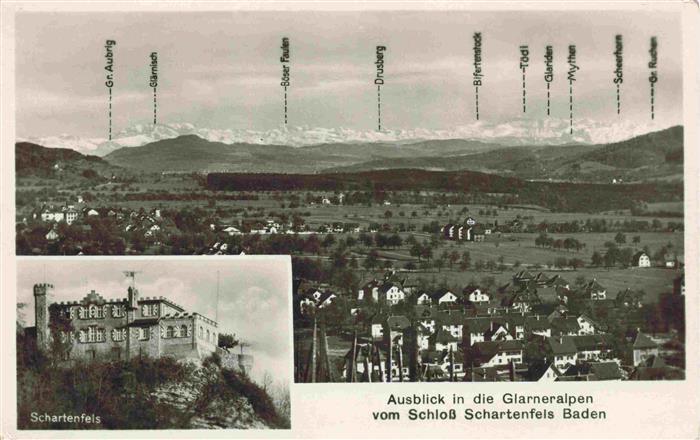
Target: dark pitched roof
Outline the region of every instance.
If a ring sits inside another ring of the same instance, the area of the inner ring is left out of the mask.
[[[571,284],[569,282],[559,275],[555,275],[547,281],[547,285],[554,287],[564,287]]]
[[[513,278],[519,280],[529,280],[534,278],[533,274],[526,270],[522,270],[517,273],[516,274]]]
[[[414,309],[417,319],[436,319],[438,316],[438,312],[437,308],[432,307],[425,305],[416,305]]]
[[[479,364],[487,362],[493,358],[497,353],[514,350],[522,350],[522,343],[517,340],[506,340],[504,341],[488,341],[475,343],[472,347],[472,359]]]
[[[490,329],[491,323],[491,318],[466,318],[464,324],[465,334],[467,330],[471,333],[484,333]]]
[[[554,318],[550,320],[552,330],[558,333],[563,333],[578,332],[580,328],[578,321],[576,317],[564,317],[560,318]]]
[[[325,301],[332,297],[336,296],[335,294],[329,291],[325,291],[327,292],[323,292],[318,301],[319,304],[321,304]]]
[[[466,295],[468,295],[475,291],[476,290],[481,290],[482,293],[486,293],[485,292],[484,290],[479,288],[479,286],[472,284],[469,285],[463,288],[462,293]]]
[[[447,313],[443,312],[438,314],[438,320],[441,325],[464,325],[465,316],[458,311],[455,313]]]
[[[551,328],[550,322],[545,317],[538,315],[530,316],[526,317],[524,324],[527,331],[543,331]]]
[[[484,334],[485,339],[488,340],[492,340],[494,336],[498,331],[501,327],[502,328],[509,334],[510,333],[504,324],[498,323],[494,323],[494,325],[489,328]]]
[[[576,336],[572,337],[575,345],[578,351],[585,351],[606,350],[611,348],[611,343],[609,335],[595,334],[593,335],[588,335]]]
[[[643,367],[652,368],[663,368],[667,367],[665,362],[661,357],[656,355],[652,355],[645,359],[639,366]]]
[[[391,288],[396,287],[400,289],[402,288],[400,284],[391,281],[387,281],[380,285],[378,290],[385,294],[391,289]]]
[[[448,293],[452,293],[454,296],[454,294],[450,289],[446,288],[439,288],[434,292],[430,295],[433,300],[437,301],[441,298]]]
[[[596,380],[612,380],[621,379],[622,375],[619,365],[613,361],[608,362],[599,362],[591,363],[591,370]]]
[[[411,326],[409,319],[402,315],[398,315],[396,316],[390,316],[386,319],[389,326],[390,330],[399,331],[403,330]]]
[[[425,350],[421,352],[421,359],[424,364],[437,364],[441,363],[443,352],[436,350]]]
[[[448,331],[439,328],[431,337],[434,341],[438,343],[445,344],[457,342],[461,340],[455,337]]]
[[[553,353],[556,355],[563,355],[574,354],[578,351],[576,346],[571,336],[564,336],[560,337],[553,337],[547,338]]]
[[[633,344],[633,349],[647,349],[658,348],[658,344],[657,344],[646,335],[640,332],[638,332],[635,340]]]
[[[596,279],[594,279],[584,285],[584,290],[589,293],[592,291],[605,291],[606,289],[599,283],[598,283]]]

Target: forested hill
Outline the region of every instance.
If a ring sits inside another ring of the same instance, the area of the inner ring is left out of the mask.
[[[543,206],[552,210],[572,212],[596,212],[634,207],[640,202],[677,201],[683,200],[683,185],[675,183],[631,184],[627,185],[528,181],[512,177],[504,177],[482,173],[466,171],[445,172],[408,169],[393,169],[352,173],[306,174],[302,175],[272,174],[211,173],[207,175],[205,184],[208,189],[218,191],[276,191],[299,190],[324,191],[432,191],[448,193],[461,193],[468,197],[490,197],[504,204],[530,204]]]
[[[71,149],[61,148],[49,148],[26,142],[18,142],[15,146],[15,168],[18,176],[25,176],[54,177],[61,174],[75,177],[80,176],[85,172],[90,175],[109,175],[119,169],[97,156],[85,155]]]

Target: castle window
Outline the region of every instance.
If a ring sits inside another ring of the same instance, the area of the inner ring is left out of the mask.
[[[142,311],[142,316],[146,317],[153,316],[158,316],[159,314],[159,304],[144,304],[141,309]]]
[[[89,328],[88,326],[87,337],[87,342],[91,342],[89,343],[95,342],[96,333],[96,329],[94,326],[90,326]]]
[[[172,326],[168,326],[166,330],[166,337],[169,338],[173,338],[174,336],[174,329]]]
[[[149,329],[145,327],[141,327],[140,329],[139,327],[139,340],[148,340],[149,338]]]
[[[76,314],[75,310],[77,310],[73,307],[70,307],[68,311],[68,317],[72,320],[74,320],[76,318]]]
[[[78,308],[78,315],[79,319],[86,319],[87,317],[87,312],[86,308],[81,306],[81,307]]]
[[[180,331],[180,336],[183,337],[187,337],[188,335],[188,329],[186,325],[182,325]]]
[[[112,340],[116,342],[124,341],[126,337],[126,330],[125,328],[123,329],[113,329],[111,333],[112,335]]]
[[[95,305],[90,305],[88,309],[90,319],[91,318],[98,318],[99,316],[99,310],[97,306]]]
[[[124,305],[113,305],[112,308],[112,317],[118,318],[120,317],[124,317],[125,315],[125,309]]]
[[[202,339],[204,335],[203,329],[204,328],[200,326],[199,331],[199,338]]]
[[[104,342],[106,338],[105,337],[105,329],[103,328],[97,328],[96,331],[96,342]]]
[[[206,332],[206,339],[209,343],[210,339],[210,333],[208,329]]]
[[[83,329],[82,328],[79,332],[79,338],[78,338],[80,343],[86,343],[87,341],[87,332]]]

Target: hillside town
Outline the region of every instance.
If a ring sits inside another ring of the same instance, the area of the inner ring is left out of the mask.
[[[296,381],[301,382],[333,381],[360,382],[450,381],[531,381],[668,380],[684,378],[681,314],[685,290],[684,277],[680,275],[664,302],[671,322],[666,332],[649,333],[642,313],[642,294],[629,289],[613,293],[595,279],[571,282],[558,274],[552,277],[522,269],[506,285],[485,287],[473,283],[457,291],[446,287],[427,289],[395,271],[387,272],[383,278],[369,280],[351,297],[341,294],[339,289],[326,285],[317,286],[297,279],[294,298],[297,345],[296,358]],[[339,346],[329,348],[329,340]]]

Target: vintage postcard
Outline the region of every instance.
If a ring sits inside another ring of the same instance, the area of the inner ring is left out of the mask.
[[[8,359],[16,366],[16,402],[15,431],[101,428],[115,430],[253,429],[256,436],[331,437],[467,436],[502,437],[693,437],[698,435],[698,360],[697,244],[698,5],[679,3],[431,2],[56,3],[14,2],[3,8],[3,256],[4,318],[15,324],[16,341]],[[58,414],[87,414],[76,426],[52,420]],[[207,369],[216,370],[216,379],[196,382]]]

